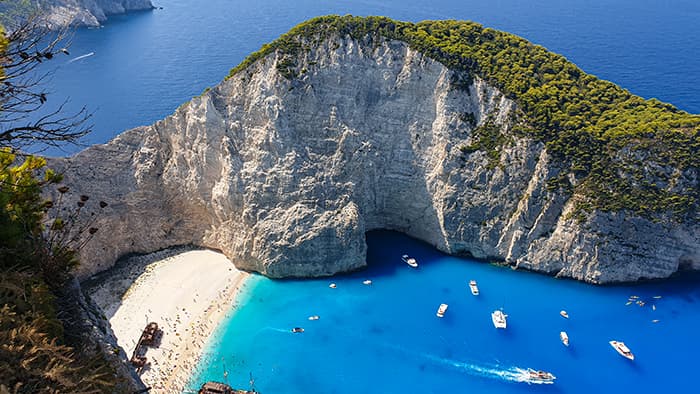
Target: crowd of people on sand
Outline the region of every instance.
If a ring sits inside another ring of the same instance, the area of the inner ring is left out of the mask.
[[[191,374],[197,367],[201,359],[203,347],[215,328],[219,318],[213,318],[216,314],[227,318],[237,289],[234,277],[225,288],[218,293],[218,297],[205,309],[203,314],[199,316],[192,316],[186,308],[179,308],[175,318],[160,316],[158,320],[162,325],[164,334],[162,344],[158,349],[149,349],[148,354],[150,366],[140,375],[145,385],[152,387],[153,393],[168,393],[181,392],[185,389]],[[195,292],[193,302],[197,303],[200,295]]]

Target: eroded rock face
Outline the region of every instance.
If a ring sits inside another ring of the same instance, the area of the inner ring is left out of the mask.
[[[51,26],[56,28],[66,26],[90,26],[94,27],[99,26],[106,21],[108,15],[121,14],[130,11],[149,10],[154,8],[150,0],[41,0],[37,2],[40,9],[46,13],[47,20]]]
[[[511,134],[509,124],[516,106],[498,90],[478,78],[467,80],[396,40],[367,46],[349,38],[333,37],[322,42],[296,58],[298,72],[289,80],[278,71],[279,57],[274,52],[152,126],[128,130],[106,145],[94,146],[68,159],[56,160],[49,165],[65,172],[65,181],[74,196],[85,194],[111,203],[97,219],[98,233],[82,252],[83,263],[78,274],[83,277],[110,267],[118,257],[131,252],[149,252],[174,245],[193,244],[222,250],[239,268],[257,271],[273,277],[329,275],[365,266],[365,232],[374,229],[393,229],[425,241],[446,252],[507,261],[520,267],[597,283],[664,277],[676,272],[680,265],[697,268],[700,264],[700,227],[697,222],[677,224],[655,223],[636,217],[596,212],[582,222],[573,219],[571,196],[547,189],[547,180],[560,173],[541,143]],[[495,164],[484,151],[464,149],[475,141],[473,130],[488,121],[496,124],[508,139]]]

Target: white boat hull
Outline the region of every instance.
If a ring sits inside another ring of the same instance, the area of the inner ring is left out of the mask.
[[[569,340],[568,335],[566,332],[562,331],[561,333],[560,331],[560,338],[563,344],[568,347],[569,345]]]
[[[438,309],[436,313],[436,316],[440,318],[443,318],[445,313],[448,308],[448,305],[446,304],[441,304]]]
[[[507,315],[500,311],[494,311],[492,314],[492,321],[496,329],[504,329],[507,327],[507,323],[506,319]]]
[[[479,290],[477,285],[475,281],[470,281],[469,285],[472,295],[477,296],[479,295]]]
[[[614,340],[609,342],[612,347],[617,351],[617,353],[626,358],[630,360],[634,360],[634,356],[630,350],[624,343],[625,342],[618,341],[614,341]]]

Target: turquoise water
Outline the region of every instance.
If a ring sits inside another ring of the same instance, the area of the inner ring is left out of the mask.
[[[325,14],[386,15],[397,19],[413,21],[448,18],[474,20],[487,26],[512,32],[564,55],[587,72],[612,81],[644,97],[656,97],[693,113],[700,113],[700,8],[700,2],[693,0],[434,0],[428,2],[422,0],[213,0],[153,0],[165,9],[114,17],[101,29],[81,29],[74,36],[70,56],[45,64],[52,69],[59,66],[49,86],[49,105],[53,108],[69,98],[68,109],[76,111],[85,105],[93,114],[94,132],[85,140],[85,144],[104,143],[126,129],[152,123],[170,114],[180,105],[219,81],[247,55],[306,19]],[[62,155],[76,152],[80,147],[69,146],[62,150],[49,150],[47,154]],[[90,53],[95,55],[71,62],[75,58]]]
[[[204,367],[195,373],[191,389],[207,380],[222,380],[225,367],[230,384],[247,388],[251,372],[258,390],[263,393],[350,393],[367,392],[400,393],[518,393],[536,391],[556,393],[682,392],[696,386],[695,356],[700,350],[700,343],[692,339],[700,322],[700,280],[693,278],[634,286],[598,287],[444,255],[428,245],[394,232],[373,232],[368,234],[368,270],[330,279],[276,281],[257,276],[250,283],[247,298],[206,350]],[[537,385],[519,381],[518,367],[551,371],[557,378],[554,385]],[[637,357],[634,363],[620,357],[607,342],[611,340],[623,340]],[[507,330],[495,330],[489,314],[500,307],[508,316]],[[419,269],[410,268],[399,259],[404,252],[418,258]],[[470,279],[477,280],[482,294],[472,297],[467,284]],[[434,315],[440,303],[450,304],[443,320]],[[561,330],[568,332],[571,345],[565,348],[558,338]],[[631,295],[639,296],[647,305],[626,304]],[[568,321],[558,314],[563,308],[570,314]],[[306,330],[296,335],[289,330],[297,326]],[[310,315],[320,315],[319,321],[308,321]],[[374,281],[368,286],[362,283],[366,278]],[[328,288],[330,282],[338,284],[336,289]]]

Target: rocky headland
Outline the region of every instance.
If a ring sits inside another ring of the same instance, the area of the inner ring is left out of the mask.
[[[51,160],[50,166],[64,173],[68,192],[110,202],[97,219],[95,237],[82,251],[78,276],[83,278],[111,267],[121,255],[146,253],[177,245],[194,245],[221,250],[240,269],[256,271],[272,277],[325,276],[365,266],[365,232],[375,229],[393,229],[427,242],[447,253],[500,261],[534,271],[596,283],[622,282],[667,277],[683,269],[700,269],[700,222],[697,209],[700,118],[654,100],[643,100],[609,83],[589,76],[564,59],[522,39],[468,22],[402,23],[383,18],[323,17],[305,23],[242,62],[226,80],[177,109],[174,114],[156,124],[127,131],[108,143],[91,147],[73,157]],[[648,123],[634,117],[649,113]],[[569,85],[557,83],[564,74]]]
[[[52,28],[60,28],[68,26],[80,26],[97,27],[106,21],[108,16],[112,15],[121,14],[132,11],[140,11],[153,9],[154,7],[151,0],[31,0],[26,5],[20,0],[17,5],[7,5],[10,7],[21,7],[25,12],[32,13],[36,10],[44,17],[48,25]],[[3,6],[0,4],[0,12]]]

